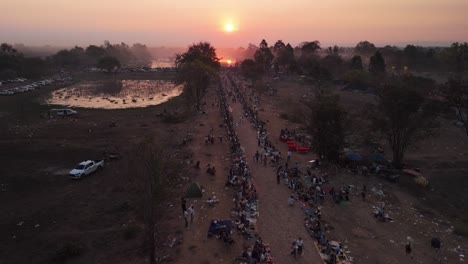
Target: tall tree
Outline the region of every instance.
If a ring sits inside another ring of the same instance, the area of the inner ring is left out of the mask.
[[[313,147],[316,153],[321,157],[323,157],[329,160],[337,160],[340,152],[344,144],[344,124],[346,116],[346,112],[341,106],[339,102],[339,96],[334,94],[327,94],[321,91],[316,94],[315,99],[312,103],[308,104],[309,112],[305,125],[308,132],[313,138]]]
[[[404,82],[391,85],[385,85],[381,90],[378,96],[377,105],[369,108],[371,119],[375,129],[379,131],[384,135],[391,147],[393,154],[393,162],[396,167],[401,167],[404,155],[409,145],[413,143],[420,138],[423,132],[427,132],[430,122],[434,117],[434,113],[431,112],[423,97],[411,87],[407,86]]]
[[[186,94],[195,104],[197,110],[201,110],[201,103],[212,78],[215,77],[217,72],[220,68],[219,58],[217,58],[215,48],[206,42],[200,42],[189,47],[188,51],[182,54],[176,55],[177,81],[184,84],[184,90]]]
[[[107,70],[109,72],[115,71],[119,69],[121,66],[121,65],[118,59],[114,57],[108,56],[104,57],[103,57],[98,60],[97,67],[103,69]]]
[[[158,217],[158,207],[164,199],[170,185],[169,177],[165,176],[170,173],[165,158],[165,154],[160,146],[160,142],[156,143],[153,138],[146,138],[134,146],[128,162],[132,172],[132,176],[128,180],[128,186],[139,194],[139,205],[142,210],[145,229],[144,246],[149,258],[149,264],[156,264],[156,255],[157,225]]]
[[[271,67],[271,66],[274,56],[269,47],[267,43],[264,38],[259,45],[259,49],[255,52],[254,57],[255,62],[259,65],[262,65],[263,69],[263,70],[266,74]]]
[[[260,66],[256,64],[254,60],[248,59],[246,59],[242,61],[240,66],[241,72],[244,76],[245,78],[249,79],[255,84],[257,80],[261,78],[263,71],[263,69],[261,65]]]
[[[463,75],[468,65],[468,43],[462,43],[454,42],[447,50],[447,57],[446,59],[450,66],[451,64],[457,75],[457,78],[462,78]]]
[[[358,43],[354,49],[354,51],[357,55],[358,54],[366,56],[369,56],[374,53],[375,53],[377,49],[374,44],[366,40],[367,41],[362,41]]]
[[[370,57],[369,68],[369,72],[376,74],[381,74],[385,73],[386,69],[386,66],[385,61],[380,51],[377,51],[374,55]]]
[[[361,56],[357,55],[356,55],[352,57],[351,62],[351,70],[363,70],[363,66]]]
[[[454,108],[456,112],[457,118],[463,125],[466,134],[468,137],[468,85],[465,81],[457,79],[451,79],[446,84],[441,87],[441,93],[444,98],[449,106]]]

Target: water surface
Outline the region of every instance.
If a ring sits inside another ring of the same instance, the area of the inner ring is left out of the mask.
[[[183,89],[183,85],[176,85],[172,82],[160,80],[114,80],[110,81],[89,81],[75,84],[65,88],[53,91],[50,97],[47,101],[48,104],[59,105],[71,107],[97,108],[108,109],[118,109],[144,107],[161,104],[172,98],[181,94]]]

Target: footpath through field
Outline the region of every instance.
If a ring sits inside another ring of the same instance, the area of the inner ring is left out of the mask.
[[[240,116],[244,114],[241,104],[238,102],[232,105],[232,112],[234,120],[239,122],[237,129],[238,136],[241,142],[241,146],[245,148],[245,155],[249,163],[251,172],[255,179],[256,185],[259,195],[259,210],[260,214],[258,219],[257,226],[258,230],[261,235],[263,240],[270,244],[275,263],[323,263],[318,253],[313,240],[307,232],[304,226],[304,220],[305,216],[304,212],[300,209],[298,204],[292,207],[288,205],[288,199],[293,193],[283,183],[277,184],[276,177],[276,170],[269,165],[258,164],[253,161],[253,156],[257,150],[261,152],[257,139],[257,131],[252,126],[247,119],[240,121]],[[304,242],[304,251],[303,256],[298,256],[297,259],[289,255],[293,241],[297,240],[300,236]]]

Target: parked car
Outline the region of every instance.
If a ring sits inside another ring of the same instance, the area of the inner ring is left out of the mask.
[[[68,116],[73,116],[78,114],[78,112],[68,108],[66,109],[52,109],[48,112],[52,115],[61,116],[63,117]]]
[[[69,172],[69,176],[73,179],[80,179],[83,177],[91,174],[102,169],[104,166],[104,160],[88,160],[82,162],[74,169]]]

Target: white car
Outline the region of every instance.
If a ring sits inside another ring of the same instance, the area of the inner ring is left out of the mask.
[[[61,117],[77,115],[78,113],[78,112],[71,109],[52,109],[51,108],[50,113],[57,115],[55,116],[63,116]]]
[[[104,160],[89,160],[81,162],[75,169],[74,169],[69,172],[69,176],[73,179],[80,179],[84,176],[90,175],[91,174],[102,169],[104,166]]]

